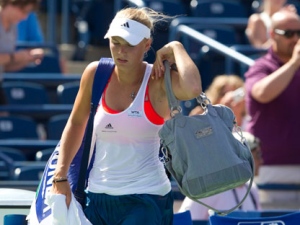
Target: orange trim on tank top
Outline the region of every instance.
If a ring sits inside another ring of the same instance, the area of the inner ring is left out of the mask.
[[[152,123],[157,125],[161,125],[164,123],[164,119],[157,114],[152,105],[149,99],[149,97],[148,84],[146,88],[146,89],[144,105],[144,109],[146,116]],[[108,107],[105,100],[106,87],[105,89],[102,98],[101,104],[102,104],[104,110],[109,113],[114,114],[120,113],[120,111],[114,110]]]

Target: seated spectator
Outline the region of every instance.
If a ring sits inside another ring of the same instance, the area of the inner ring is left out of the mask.
[[[200,199],[199,200],[204,203],[213,207],[220,210],[227,210],[232,208],[237,205],[240,201],[245,195],[249,184],[247,183],[243,185],[234,189],[223,192],[206,198]],[[186,197],[183,202],[178,212],[183,212],[190,209],[192,220],[208,220],[209,217],[208,208]],[[260,141],[255,137],[251,134],[247,132],[243,132],[243,136],[244,136],[251,150],[253,156],[255,168],[255,175],[257,175],[259,168],[262,163],[260,148]],[[261,207],[259,199],[258,190],[254,182],[253,184],[250,193],[241,206],[238,210],[261,210]],[[240,138],[236,133],[235,136],[238,140]]]
[[[297,13],[286,10],[279,10],[272,17],[270,32],[270,37],[272,44],[266,55],[258,58],[245,74],[245,88],[246,92],[245,99],[247,112],[249,113],[250,119],[247,124],[246,130],[256,136],[261,140],[261,147],[264,164],[260,169],[257,184],[279,183],[288,184],[300,184],[300,151],[299,143],[300,123],[299,119],[300,111],[300,106],[298,102],[300,98],[300,19]],[[300,203],[300,190],[290,190],[286,191],[282,190],[260,190],[260,198],[263,203],[270,204],[274,207],[281,207],[288,204],[298,208]]]
[[[17,38],[17,42],[22,44],[23,43],[31,43],[40,44],[44,43],[44,36],[36,13],[35,12],[31,12],[26,19],[25,19],[18,23],[17,30],[18,37]],[[62,73],[67,73],[67,69],[66,60],[62,58],[60,58],[60,65]]]
[[[39,63],[44,54],[39,49],[15,50],[16,44],[16,27],[19,22],[27,17],[29,13],[33,11],[37,6],[40,0],[4,0],[0,2],[0,67],[0,105],[6,104],[4,92],[2,89],[3,73],[5,71],[15,71],[19,70],[27,65],[31,63]]]
[[[262,10],[260,13],[256,13],[252,14],[249,18],[248,23],[246,30],[246,37],[247,35],[249,41],[254,47],[261,48],[266,48],[270,47],[271,38],[270,40],[269,38],[269,32],[271,24],[271,18],[274,13],[280,10],[287,10],[291,11],[296,12],[296,8],[292,5],[291,4],[287,5],[285,5],[287,1],[285,0],[263,0],[262,3],[262,7],[261,5]]]
[[[245,116],[246,115],[244,101],[244,82],[239,76],[235,75],[217,75],[213,80],[211,84],[205,92],[207,96],[210,100],[212,104],[223,104],[231,108],[235,114],[237,123],[240,127],[243,125]],[[192,109],[189,115],[194,115],[201,114],[203,111],[200,106],[197,106],[193,109]]]

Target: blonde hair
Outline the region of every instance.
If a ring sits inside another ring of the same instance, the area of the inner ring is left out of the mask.
[[[229,75],[224,75],[226,74],[222,75],[219,75],[214,78],[211,84],[205,92],[207,96],[213,104],[218,104],[220,100],[226,93],[226,92],[225,88],[228,87],[234,90],[236,89],[244,86],[244,82],[239,76],[231,74]]]
[[[154,28],[156,23],[160,21],[166,21],[166,19],[170,19],[175,17],[165,15],[152,9],[146,7],[138,8],[128,7],[130,8],[125,8],[117,12],[117,13],[114,18],[125,18],[137,21],[138,22],[143,24],[148,27],[151,31],[153,34]]]

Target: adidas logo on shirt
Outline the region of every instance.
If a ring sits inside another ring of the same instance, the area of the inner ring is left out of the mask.
[[[120,25],[124,27],[130,28],[129,25],[129,23],[127,22],[123,24]]]
[[[110,123],[106,125],[105,128],[106,129],[113,129],[112,125],[110,124],[112,123]]]

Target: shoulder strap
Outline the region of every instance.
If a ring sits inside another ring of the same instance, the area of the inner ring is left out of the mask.
[[[86,129],[85,135],[83,139],[84,141],[84,145],[80,168],[76,190],[75,190],[74,194],[77,200],[77,201],[81,203],[83,207],[85,197],[84,193],[86,176],[89,158],[90,153],[92,136],[93,132],[93,126],[94,116],[97,109],[98,104],[105,87],[110,77],[114,67],[114,63],[112,58],[101,58],[98,65],[97,69],[95,73],[93,84],[91,104],[91,109],[89,118]]]
[[[164,61],[165,73],[164,80],[165,84],[167,97],[170,110],[172,118],[173,116],[175,111],[181,112],[182,110],[179,104],[179,102],[176,98],[174,94],[172,89],[171,78],[170,66],[168,61],[166,60]]]
[[[94,105],[98,105],[98,103],[100,99],[106,85],[111,75],[112,71],[114,67],[114,63],[112,58],[101,58],[98,65],[95,75],[93,84],[92,97],[91,103]]]

